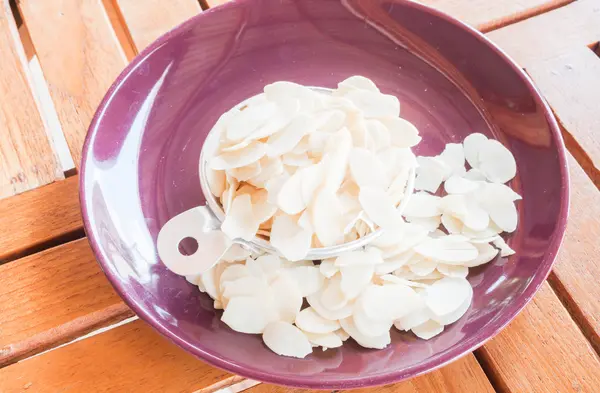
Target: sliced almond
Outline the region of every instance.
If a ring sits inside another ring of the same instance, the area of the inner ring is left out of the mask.
[[[414,248],[415,251],[421,255],[427,258],[449,264],[460,264],[475,259],[478,254],[477,248],[461,236],[454,235],[450,235],[445,237],[436,239],[429,239],[421,243]]]
[[[476,190],[481,186],[478,183],[457,175],[453,175],[445,181],[444,185],[445,191],[449,194],[467,194]]]
[[[335,264],[335,260],[333,259],[327,259],[320,262],[319,268],[320,272],[324,277],[329,278],[333,277],[339,270],[339,269]]]
[[[294,279],[303,297],[311,295],[321,290],[325,283],[325,277],[321,274],[319,266],[298,266],[296,267],[289,268],[289,272]]]
[[[226,176],[224,171],[220,170],[213,170],[209,168],[206,168],[206,176],[208,184],[210,191],[215,197],[220,198],[224,191],[226,187]]]
[[[338,84],[338,92],[345,93],[354,90],[365,90],[374,92],[379,93],[379,89],[377,87],[374,82],[369,79],[362,76],[351,76]]]
[[[367,144],[366,146],[370,151],[377,152],[381,150],[390,146],[391,142],[390,137],[390,133],[387,127],[378,120],[370,119],[365,121]]]
[[[360,250],[348,252],[342,254],[334,260],[335,265],[340,267],[353,266],[357,266],[364,265],[371,266],[383,263],[381,252],[376,248],[372,247],[365,250]]]
[[[478,168],[480,164],[479,154],[482,149],[483,145],[487,143],[488,139],[486,136],[480,133],[474,133],[469,135],[464,139],[463,143],[464,155],[467,161],[472,168]]]
[[[301,113],[294,119],[281,131],[269,137],[266,146],[266,154],[270,157],[279,156],[286,153],[291,152],[304,136],[314,131],[316,127],[316,120],[310,115]]]
[[[432,311],[434,315],[441,317],[450,314],[459,309],[464,302],[472,293],[472,287],[466,279],[454,277],[445,277],[425,289],[424,296],[427,307]]]
[[[251,199],[250,195],[246,194],[237,196],[234,200],[231,207],[221,227],[221,230],[232,239],[240,238],[249,241],[253,239],[258,229],[260,223],[256,221],[253,213]]]
[[[329,348],[335,348],[343,346],[343,342],[339,336],[333,332],[321,334],[317,334],[313,333],[305,332],[305,334],[313,346],[321,346],[325,350]]]
[[[417,176],[415,180],[415,189],[436,193],[441,183],[449,177],[453,169],[444,162],[436,157],[417,157],[417,161],[419,165],[417,172]]]
[[[226,127],[226,134],[229,141],[240,141],[247,137],[273,117],[276,113],[278,108],[275,103],[263,101],[259,103],[247,105],[245,109],[241,111],[237,111],[234,116],[231,116]]]
[[[357,306],[364,310],[366,316],[373,320],[389,321],[388,330],[392,322],[410,313],[419,308],[423,308],[423,301],[419,295],[409,286],[401,284],[391,284],[387,285],[371,285],[366,288],[357,300]]]
[[[464,263],[463,266],[468,267],[474,267],[482,265],[487,263],[494,259],[497,256],[499,251],[488,243],[478,243],[473,245],[478,249],[478,256],[473,260]]]
[[[372,91],[362,90],[352,90],[343,96],[349,100],[361,110],[366,118],[394,118],[399,116],[400,110],[400,104],[398,100],[395,96],[387,95]]]
[[[516,252],[500,237],[499,237],[493,241],[494,246],[496,246],[500,251],[500,256],[503,257],[514,255]]]
[[[381,335],[376,337],[372,337],[366,336],[359,331],[356,326],[352,318],[345,318],[340,320],[340,323],[345,332],[346,332],[360,345],[366,348],[382,349],[391,343],[391,339],[389,331]]]
[[[411,123],[399,117],[392,117],[379,120],[386,126],[389,131],[391,144],[396,147],[405,148],[416,146],[422,139],[419,135],[417,128]]]
[[[278,315],[278,319],[286,322],[293,323],[300,311],[303,301],[303,296],[295,280],[289,275],[287,271],[282,271],[274,281],[269,285],[273,295],[274,307]]]
[[[451,277],[466,278],[469,271],[467,267],[459,265],[454,265],[438,264],[436,269],[445,276]]]
[[[392,200],[383,190],[370,187],[364,187],[360,189],[359,197],[359,201],[363,209],[369,218],[377,225],[385,230],[391,230],[402,225],[404,221],[400,212],[396,209]]]
[[[289,323],[280,321],[270,323],[264,330],[263,341],[267,347],[279,355],[298,358],[303,358],[312,352],[312,346],[305,334],[301,330]]]
[[[330,246],[335,245],[338,240],[343,236],[344,228],[344,216],[337,197],[334,193],[327,188],[322,188],[316,195],[311,210],[311,219],[316,235],[321,243],[325,246]]]
[[[387,175],[387,171],[384,165],[374,153],[364,148],[354,148],[350,154],[349,165],[350,172],[354,180],[359,187],[369,187],[378,188],[384,190],[388,187],[390,180]]]
[[[417,192],[411,196],[403,212],[405,216],[425,218],[437,216],[441,215],[442,213],[440,206],[441,197],[429,194],[425,192]]]
[[[422,324],[414,327],[410,330],[418,337],[425,340],[428,340],[434,337],[443,332],[444,326],[432,320],[430,320]]]
[[[353,265],[351,266],[344,266],[340,268],[341,278],[340,288],[345,298],[350,300],[356,298],[367,285],[370,284],[374,273],[374,265]]]
[[[497,183],[506,183],[516,176],[516,162],[511,152],[501,143],[495,140],[489,140],[484,144],[483,144],[479,153],[479,160],[480,162],[478,167],[486,176],[489,181]]]
[[[407,331],[412,329],[425,323],[431,319],[431,313],[425,308],[420,308],[406,315],[394,322],[394,326],[399,330],[403,331]]]
[[[340,328],[339,321],[332,321],[324,318],[317,313],[311,306],[299,312],[296,318],[295,324],[301,329],[306,332],[318,334],[322,334],[334,332]]]
[[[462,176],[466,173],[465,164],[465,159],[464,152],[462,144],[452,143],[448,143],[443,151],[438,158],[451,168],[452,174]]]
[[[301,260],[307,255],[311,246],[312,237],[312,233],[303,228],[289,216],[283,215],[274,217],[270,240],[271,244],[286,258],[292,261]]]
[[[264,331],[268,324],[276,320],[277,316],[273,309],[265,304],[265,299],[252,296],[241,296],[230,299],[220,319],[232,329],[238,332],[252,334],[259,334]]]

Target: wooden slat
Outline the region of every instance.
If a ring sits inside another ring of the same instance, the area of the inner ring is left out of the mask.
[[[81,231],[82,227],[78,198],[78,177],[71,177],[19,195],[0,200],[0,262],[13,258],[31,249],[42,246],[64,237],[68,237]]]
[[[473,355],[469,355],[438,370],[422,376],[396,384],[373,388],[352,390],[353,393],[461,393],[467,391],[477,393],[492,393],[495,391]],[[272,385],[265,384],[261,384],[245,391],[245,393],[310,393],[312,390],[294,389],[288,389]]]
[[[200,12],[201,8],[197,0],[172,0],[167,2],[162,0],[115,0],[120,10],[137,50],[140,51],[161,35],[167,31]]]
[[[449,14],[485,32],[493,30],[531,17],[565,5],[575,0],[497,0],[493,1],[485,0],[416,0],[422,3],[431,6]],[[225,3],[231,0],[204,0],[208,7],[214,7]]]
[[[493,384],[500,393],[543,392],[559,392],[596,393],[600,384],[600,362],[593,350],[547,283],[544,284],[532,301],[514,321],[495,338],[478,350],[477,354]]]
[[[88,391],[125,392],[192,392],[198,390],[207,393],[241,380],[221,370],[212,367],[192,356],[162,337],[143,322],[138,320],[12,365],[0,369],[0,391],[4,393],[20,392],[26,389],[33,392],[50,392],[65,391],[84,392]]]
[[[595,115],[600,101],[600,81],[598,77],[600,70],[600,58],[588,47],[600,40],[600,0],[581,0],[566,6],[508,27],[493,32],[487,35],[511,55],[525,68],[549,103],[566,131],[565,140],[572,153],[596,184],[600,187],[600,142],[594,133],[600,126],[600,118]]]
[[[561,55],[536,62],[527,67],[528,72],[552,107],[567,134],[565,138],[569,148],[578,161],[592,178],[596,185],[600,187],[600,139],[597,134],[600,129],[600,118],[598,114],[600,99],[600,58],[590,49],[586,46],[581,46]],[[600,16],[598,22],[600,24]]]
[[[2,316],[0,320],[0,365],[12,362],[25,355],[29,355],[70,340],[115,319],[123,319],[134,314],[122,302],[112,288],[96,262],[86,239],[80,239],[0,266],[0,308]]]
[[[496,43],[519,63],[526,68],[540,60],[545,60],[570,51],[575,48],[590,45],[600,41],[600,0],[578,0],[565,6],[510,26],[488,33],[487,37]]]
[[[485,0],[418,0],[421,2],[436,8],[449,14],[460,20],[473,26],[485,32],[499,28],[562,6],[575,0],[523,0],[519,1],[509,0],[497,0],[493,1]]]
[[[38,104],[31,88],[31,80],[27,66],[25,53],[7,0],[0,0],[0,163],[0,199],[64,178],[48,136],[45,124],[40,114]]]
[[[571,187],[572,195],[569,219],[566,236],[553,272],[549,279],[553,287],[598,353],[600,353],[600,286],[597,281],[600,276],[600,265],[597,260],[600,253],[600,222],[598,218],[600,214],[600,193],[574,160],[570,158]]]
[[[120,45],[101,2],[96,0],[70,0],[56,1],[34,0],[20,0],[20,8],[29,31],[64,132],[76,165],[79,166],[83,141],[90,121],[98,104],[108,88],[127,62],[124,52]]]

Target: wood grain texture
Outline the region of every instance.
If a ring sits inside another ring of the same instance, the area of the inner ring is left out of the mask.
[[[527,67],[527,71],[551,106],[566,132],[572,140],[566,138],[571,152],[592,178],[596,185],[600,187],[600,139],[597,134],[600,129],[600,117],[598,113],[600,106],[600,58],[590,49],[586,46],[581,46],[559,56],[537,61]]]
[[[531,17],[573,2],[575,0],[523,0],[519,1],[511,0],[498,0],[494,1],[484,0],[419,0],[419,2],[426,4],[445,12],[466,23],[484,32],[490,31]]]
[[[38,103],[32,89],[31,78],[29,74],[25,52],[7,0],[0,0],[0,164],[0,199],[64,178],[48,135],[45,123],[40,114]]]
[[[160,0],[115,0],[128,29],[137,50],[140,51],[161,35],[191,17],[202,11],[197,0],[171,0],[167,2]]]
[[[78,177],[74,176],[16,196],[0,200],[0,263],[26,252],[31,249],[35,249],[62,237],[71,235],[82,230],[82,223],[80,213],[78,195]]]
[[[221,370],[212,367],[192,356],[162,337],[143,322],[138,320],[15,364],[0,369],[0,391],[4,393],[20,392],[26,389],[37,392],[55,392],[59,391],[88,392],[189,392],[202,389],[205,393],[238,381],[239,377],[234,377]]]
[[[600,40],[600,0],[579,0],[568,5],[513,25],[492,32],[487,35],[525,68],[549,103],[554,111],[565,132],[565,140],[570,151],[594,181],[600,187],[600,143],[594,133],[600,125],[600,121],[596,115],[600,98],[600,82],[597,76],[600,71],[600,60],[590,48]]]
[[[28,28],[66,138],[76,165],[79,166],[83,141],[89,124],[97,106],[108,88],[126,64],[127,60],[101,2],[97,0],[68,0],[56,1],[34,0],[21,0],[19,4],[25,22]]]
[[[580,393],[596,393],[600,384],[600,361],[595,353],[548,284],[544,283],[532,301],[507,328],[477,351],[477,356],[499,393],[575,392]]]
[[[528,68],[541,60],[546,60],[569,52],[574,49],[594,44],[600,40],[600,0],[578,0],[565,6],[512,25],[491,32],[486,35],[524,67]]]
[[[493,393],[494,389],[473,355],[469,355],[442,368],[422,376],[399,383],[380,387],[352,390],[349,392],[358,393],[366,393],[370,392],[377,393],[461,393],[466,391],[480,393]],[[245,391],[245,393],[310,393],[312,390],[294,389],[288,389],[272,385],[265,384],[261,384]]]
[[[115,319],[115,310],[105,312],[104,319],[102,314],[90,315],[116,305],[123,305],[122,301],[114,291],[96,262],[86,239],[80,239],[0,266],[0,307],[2,317],[0,321],[0,364],[8,362],[25,352],[31,354],[59,344],[83,334],[91,329]],[[131,312],[121,311],[121,319],[131,316]]]
[[[417,0],[417,1],[440,10],[484,32],[490,31],[531,17],[565,5],[575,0],[497,0],[493,1],[485,0]],[[202,0],[209,7],[214,7],[225,3],[232,0]]]
[[[556,292],[597,352],[600,354],[600,287],[597,282],[600,275],[600,265],[597,260],[600,253],[600,222],[598,218],[600,214],[600,193],[571,156],[569,162],[571,178],[571,205],[568,225],[564,242],[559,254],[558,260],[549,279],[552,286]]]

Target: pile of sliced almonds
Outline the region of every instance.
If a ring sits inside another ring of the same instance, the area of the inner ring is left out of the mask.
[[[250,117],[242,111],[231,118],[219,121],[224,137],[212,162],[211,189],[220,200],[227,214],[223,229],[235,237],[251,238],[256,233],[265,234],[287,259],[274,255],[252,255],[237,245],[232,246],[219,263],[204,274],[185,277],[214,299],[215,309],[223,309],[222,321],[235,331],[251,334],[261,334],[267,347],[279,355],[304,358],[316,347],[325,349],[340,347],[349,337],[365,348],[383,348],[390,344],[390,330],[392,326],[401,331],[410,331],[421,339],[430,339],[463,316],[471,304],[474,291],[466,278],[471,268],[514,253],[500,235],[516,230],[518,218],[515,202],[521,197],[505,184],[516,175],[516,165],[513,156],[502,144],[481,134],[472,134],[461,144],[448,144],[438,157],[417,157],[416,193],[411,196],[402,215],[396,209],[403,187],[412,155],[408,148],[418,142],[418,134],[410,127],[388,127],[398,113],[397,101],[380,94],[371,81],[356,77],[342,82],[333,96],[316,95],[310,90],[284,82],[266,87],[265,94],[252,99],[257,108]],[[302,260],[301,254],[310,246],[329,245],[361,236],[377,227],[385,231],[367,247],[318,262]],[[290,111],[299,117],[303,113],[322,113],[303,120],[302,127],[285,122],[281,111]],[[279,119],[278,127],[273,126],[265,119]],[[333,101],[337,109],[327,109]]]
[[[211,193],[218,199],[225,213],[222,231],[230,237],[251,241],[257,236],[267,239],[288,260],[302,260],[311,249],[336,245],[355,240],[375,230],[376,215],[388,215],[387,211],[377,211],[382,200],[393,216],[396,208],[404,198],[409,175],[418,164],[410,148],[421,140],[417,130],[411,123],[399,117],[400,103],[396,97],[382,94],[371,80],[356,75],[340,83],[337,89],[330,91],[314,89],[288,82],[277,82],[265,87],[264,92],[251,98],[222,116],[210,134],[218,136],[218,141],[208,154],[206,175]]]

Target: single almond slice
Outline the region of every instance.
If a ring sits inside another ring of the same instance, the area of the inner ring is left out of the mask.
[[[442,316],[447,315],[457,310],[472,293],[472,287],[466,279],[454,277],[445,277],[425,289],[425,299],[427,307],[437,316]]]
[[[236,239],[240,238],[249,241],[253,239],[258,229],[260,223],[257,222],[254,216],[252,207],[251,198],[247,193],[236,197],[233,201],[224,221],[221,226],[221,230],[232,239]]]
[[[438,323],[433,320],[430,320],[422,324],[414,327],[410,330],[418,337],[425,340],[428,340],[434,337],[443,332],[444,326]]]
[[[266,145],[260,142],[255,142],[241,149],[231,152],[226,152],[212,158],[209,162],[209,168],[215,170],[225,170],[247,166],[261,159],[266,154],[267,150]]]
[[[280,321],[270,323],[264,330],[263,341],[267,347],[279,355],[298,358],[303,358],[312,352],[312,346],[305,334],[301,330],[289,323]]]
[[[440,238],[431,238],[421,243],[414,248],[415,252],[427,258],[444,263],[451,264],[460,264],[474,259],[478,256],[478,251],[476,247],[470,243],[464,237],[456,235],[451,235]]]
[[[479,155],[483,145],[487,143],[488,139],[486,136],[480,133],[474,133],[469,135],[464,139],[463,144],[464,155],[466,160],[472,168],[478,168],[480,164]]]
[[[400,104],[398,100],[395,96],[387,95],[371,91],[363,90],[352,90],[343,96],[349,100],[361,110],[366,118],[394,118],[399,116],[400,110]]]
[[[465,159],[464,152],[462,144],[452,143],[448,143],[443,152],[439,155],[439,159],[451,168],[451,173],[458,176],[462,176],[466,173],[465,164]]]
[[[273,309],[265,304],[265,299],[253,296],[241,296],[230,299],[220,319],[232,329],[238,332],[250,334],[258,334],[263,333],[268,324],[276,320],[277,316]]]
[[[274,281],[269,285],[272,292],[274,307],[278,315],[278,319],[286,322],[293,323],[301,309],[303,298],[302,294],[295,280],[289,275],[287,271],[282,271]]]
[[[320,334],[305,332],[305,334],[313,346],[321,346],[324,351],[329,348],[333,348],[342,347],[343,343],[342,339],[336,334],[333,332],[328,333]]]
[[[496,246],[500,251],[500,256],[503,257],[514,255],[516,252],[500,237],[499,237],[493,241],[494,246]]]
[[[340,328],[339,321],[332,321],[324,318],[317,313],[314,308],[309,307],[299,312],[294,323],[301,329],[306,332],[318,334],[322,334],[334,332]]]
[[[506,183],[516,176],[516,162],[511,152],[501,143],[495,140],[489,140],[484,144],[483,144],[479,153],[479,169],[484,173],[489,181],[496,183]]]
[[[352,318],[345,318],[340,320],[340,323],[345,332],[352,338],[360,345],[366,348],[383,349],[391,343],[391,339],[390,335],[388,331],[381,335],[376,337],[372,337],[366,336],[359,331],[356,326]]]

